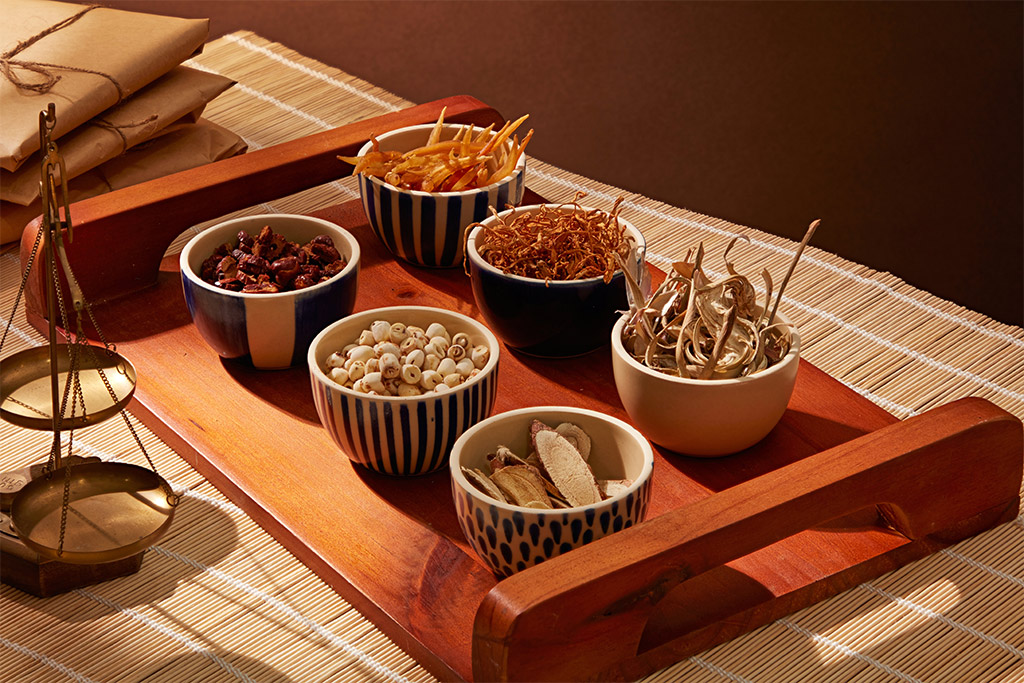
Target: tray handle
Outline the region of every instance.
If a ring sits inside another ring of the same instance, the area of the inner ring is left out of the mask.
[[[65,240],[68,256],[75,270],[75,275],[89,301],[97,304],[156,284],[161,261],[169,245],[190,226],[244,208],[302,191],[344,176],[351,168],[337,159],[338,155],[355,155],[370,136],[405,126],[434,122],[446,106],[445,121],[485,126],[504,122],[496,110],[471,96],[458,95],[356,122],[310,136],[297,139],[83,200],[72,205],[73,241]],[[26,292],[26,308],[33,323],[46,316],[45,279],[41,265],[32,269]],[[42,220],[37,218],[26,226],[20,243],[22,268],[26,266]]]
[[[905,536],[941,547],[1013,518],[1018,512],[1024,445],[1020,420],[983,399],[968,397],[865,435],[595,542],[501,581],[483,599],[474,623],[473,670],[475,680],[568,680],[631,677],[689,654],[682,645],[686,633],[673,634],[658,647],[639,653],[641,635],[654,607],[675,585],[817,525],[875,505],[892,526]]]

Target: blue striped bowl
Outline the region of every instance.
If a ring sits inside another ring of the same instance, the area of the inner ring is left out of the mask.
[[[373,309],[355,313],[323,330],[309,347],[308,363],[314,401],[320,421],[338,447],[353,461],[377,472],[392,475],[420,475],[438,470],[445,465],[453,444],[470,427],[489,416],[494,404],[498,377],[499,343],[493,334],[482,324],[460,313],[437,308],[408,306]],[[345,388],[331,380],[323,371],[327,358],[358,338],[359,334],[377,320],[417,325],[425,329],[433,322],[440,322],[453,335],[459,332],[468,334],[473,345],[486,344],[491,351],[489,360],[477,376],[442,394],[432,393],[416,397],[372,396]]]
[[[360,256],[360,245],[350,233],[331,222],[306,216],[286,214],[266,214],[229,220],[211,227],[190,240],[181,252],[179,261],[185,301],[197,329],[207,344],[223,358],[247,360],[258,369],[280,369],[303,364],[311,340],[327,325],[351,313],[355,303]],[[331,235],[337,250],[349,260],[343,271],[328,281],[300,290],[268,294],[231,292],[204,282],[199,275],[202,264],[221,243],[235,244],[238,231],[244,230],[255,236],[267,224],[277,233],[303,245],[318,235]]]
[[[653,448],[642,434],[624,421],[602,413],[577,407],[541,406],[512,410],[490,417],[467,431],[456,443],[450,458],[451,484],[457,517],[466,539],[486,565],[499,576],[507,576],[644,521],[650,500],[654,460]],[[472,485],[462,471],[462,467],[488,472],[487,455],[503,444],[524,458],[530,449],[530,427],[534,418],[553,428],[564,421],[576,424],[590,436],[593,445],[588,462],[597,479],[630,479],[633,483],[618,494],[594,504],[563,509],[535,509],[516,506],[493,499]]]
[[[522,200],[525,184],[526,155],[522,155],[513,173],[497,183],[481,188],[457,192],[429,192],[399,189],[374,177],[358,175],[360,197],[371,228],[393,255],[415,265],[433,267],[453,267],[463,264],[465,228],[490,216],[489,206],[501,212],[509,205],[518,205]],[[381,150],[404,152],[425,145],[434,123],[400,128],[377,137]],[[462,126],[455,124],[444,124],[441,140],[451,139]],[[360,157],[372,150],[372,142],[367,142],[359,152]]]

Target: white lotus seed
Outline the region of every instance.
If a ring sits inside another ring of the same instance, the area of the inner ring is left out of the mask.
[[[436,354],[429,354],[425,356],[424,363],[422,367],[423,370],[436,370],[440,362],[441,358]]]
[[[347,355],[349,351],[359,345],[355,343],[351,343],[342,348],[341,353],[343,355]]]
[[[482,368],[487,364],[490,354],[489,348],[485,345],[478,345],[473,348],[470,357],[473,362],[475,367]]]
[[[470,340],[469,335],[463,332],[460,332],[455,334],[452,338],[452,344],[460,346],[467,349],[470,345]]]
[[[363,330],[360,335],[357,341],[358,344],[372,347],[373,344],[376,343],[370,330]]]
[[[433,345],[440,351],[439,355],[445,355],[451,345],[450,341],[443,336],[437,335],[430,338],[428,345]]]
[[[407,338],[408,334],[406,324],[399,322],[395,322],[390,327],[388,336],[388,340],[396,344],[399,344]]]
[[[452,387],[442,382],[434,387],[433,391],[436,393],[443,393],[451,390]]]
[[[364,384],[362,378],[356,380],[351,388],[355,391],[359,393],[366,393],[367,389]]]
[[[445,375],[443,380],[446,385],[453,388],[461,384],[463,380],[463,376],[457,372],[452,372],[451,374]]]
[[[427,370],[422,372],[419,385],[428,391],[435,389],[438,385],[443,383],[443,379],[441,375],[434,370]]]
[[[397,395],[404,397],[417,396],[421,395],[421,388],[413,384],[403,382],[398,385]]]
[[[401,351],[398,345],[388,341],[378,343],[374,346],[374,350],[377,356],[380,357],[388,353],[395,355],[396,357],[401,355]]]
[[[390,353],[385,353],[380,356],[379,363],[379,368],[382,374],[385,379],[392,379],[398,377],[401,371],[401,365],[396,354]]]
[[[423,373],[418,365],[412,364],[406,364],[401,369],[401,373],[400,375],[403,382],[410,384],[418,384]]]
[[[347,355],[349,359],[364,362],[375,356],[375,353],[373,347],[365,345],[359,345],[349,351]]]
[[[381,342],[388,338],[391,326],[387,321],[379,320],[373,322],[370,327],[370,330],[373,336],[375,342]]]
[[[465,347],[453,343],[447,351],[447,357],[457,362],[463,359],[466,355],[466,351]]]
[[[333,367],[330,371],[329,375],[332,380],[341,385],[346,385],[349,381],[349,373],[342,367]]]
[[[430,338],[438,336],[444,337],[449,344],[451,343],[451,336],[443,325],[436,322],[429,324],[425,331],[426,335]]]
[[[406,364],[414,365],[419,368],[422,368],[426,357],[425,353],[420,349],[412,349],[404,358]]]
[[[365,364],[366,373],[376,372],[379,371],[379,359],[374,357],[367,360]]]
[[[360,380],[366,373],[365,363],[361,361],[352,361],[347,369],[348,371],[350,380],[355,381]]]
[[[414,350],[419,349],[423,349],[426,343],[420,338],[409,336],[400,345],[400,350],[404,353],[409,353]]]
[[[456,371],[464,377],[469,377],[473,371],[476,369],[471,359],[465,358],[456,363]]]
[[[437,368],[437,372],[444,376],[454,373],[456,370],[456,362],[450,358],[441,359]]]
[[[383,378],[381,372],[368,372],[363,378],[363,382],[368,390],[380,393],[384,392]]]
[[[343,368],[345,364],[346,360],[345,356],[338,352],[334,352],[326,359],[326,368]]]
[[[415,338],[425,343],[429,338],[426,334],[422,327],[415,326],[407,326],[407,333],[409,337]]]

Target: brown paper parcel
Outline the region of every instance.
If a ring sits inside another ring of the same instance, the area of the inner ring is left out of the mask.
[[[205,119],[193,123],[171,124],[161,136],[136,146],[127,152],[79,176],[68,183],[69,201],[73,202],[237,155],[243,153],[247,146],[241,138],[232,132]],[[27,207],[0,200],[0,243],[5,244],[19,239],[25,226],[41,214],[41,204],[38,199]]]
[[[235,81],[219,75],[179,66],[120,104],[72,131],[57,141],[70,180],[122,153],[140,142],[151,139],[166,129],[169,124],[181,122],[186,116],[193,123],[199,119],[206,104],[232,86]],[[38,150],[15,172],[0,170],[0,200],[27,205],[39,198],[39,154]]]
[[[0,117],[3,121],[0,137],[0,168],[14,172],[39,146],[39,114],[51,102],[55,103],[57,123],[52,135],[58,138],[111,107],[153,81],[201,50],[209,31],[209,19],[183,19],[44,0],[4,0],[0,27]]]

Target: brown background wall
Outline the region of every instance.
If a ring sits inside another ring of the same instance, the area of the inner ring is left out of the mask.
[[[889,271],[915,285],[1007,323],[1024,324],[1024,125],[1022,121],[1022,2],[815,2],[811,3],[651,2],[379,2],[108,0],[103,5],[172,15],[211,17],[211,37],[247,28],[419,103],[463,92],[482,99],[510,118],[528,112],[536,134],[529,152],[554,165],[673,204],[798,239],[812,218],[824,219],[813,244],[877,269]]]

